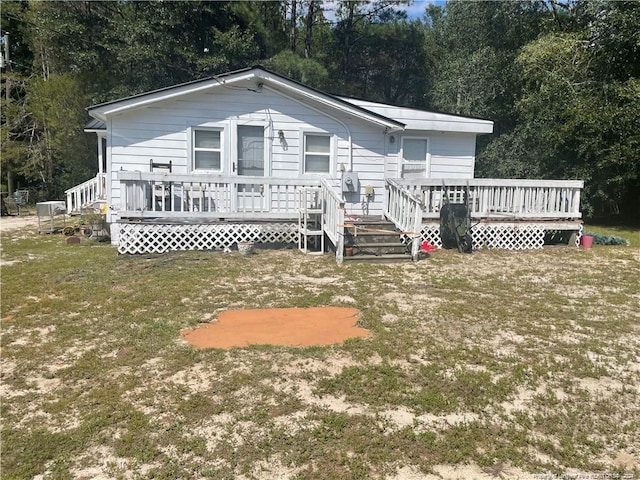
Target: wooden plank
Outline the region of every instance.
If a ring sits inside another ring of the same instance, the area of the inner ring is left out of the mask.
[[[572,188],[584,188],[584,181],[580,180],[549,180],[527,179],[512,179],[478,178],[469,179],[457,178],[431,178],[409,179],[392,179],[398,184],[405,186],[419,185],[425,187],[441,187],[444,180],[447,187],[461,186],[464,187],[468,183],[470,187],[547,187]]]
[[[360,230],[373,233],[379,233],[393,235],[400,235],[398,236],[407,235],[416,235],[420,234],[416,232],[402,231],[391,230],[372,228],[348,223],[338,226],[345,228],[353,228],[356,233],[359,229]]]

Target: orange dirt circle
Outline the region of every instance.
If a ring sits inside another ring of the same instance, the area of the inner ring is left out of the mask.
[[[198,328],[182,332],[182,337],[188,342],[198,348],[214,348],[229,349],[235,347],[246,347],[250,345],[267,345],[300,346],[325,345],[340,343],[349,338],[370,336],[370,331],[355,325],[360,316],[360,311],[354,308],[329,307],[305,308],[254,309],[225,311],[219,315],[218,321]]]

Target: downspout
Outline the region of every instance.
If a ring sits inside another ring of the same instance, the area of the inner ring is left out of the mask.
[[[387,182],[387,178],[388,154],[388,148],[387,144],[388,136],[388,129],[385,128],[383,136],[383,143],[384,141],[383,150],[383,175],[384,185],[383,208],[382,217],[386,219],[386,214],[388,210],[388,200],[389,190]]]
[[[106,197],[107,205],[107,209],[106,222],[110,225],[111,243],[113,245],[118,245],[118,227],[117,223],[119,219],[113,209],[113,174],[112,151],[112,119],[108,118],[106,125],[107,129],[106,136],[106,153],[107,157],[106,162],[106,183],[107,193]],[[121,184],[119,188],[121,189]]]

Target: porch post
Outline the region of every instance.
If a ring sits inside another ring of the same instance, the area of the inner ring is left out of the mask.
[[[415,210],[414,225],[414,238],[412,239],[411,250],[411,255],[414,262],[419,260],[419,251],[422,239],[421,235],[422,225],[422,206],[419,204],[414,205]]]
[[[103,154],[102,143],[103,137],[99,134],[97,134],[97,147],[98,169],[98,173],[100,174],[104,173],[103,170]]]

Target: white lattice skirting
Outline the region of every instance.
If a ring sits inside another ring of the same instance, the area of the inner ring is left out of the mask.
[[[471,230],[473,245],[473,249],[491,248],[513,250],[541,249],[544,245],[545,231],[549,230],[549,226],[542,223],[538,224],[533,223],[509,224],[488,224],[476,224]],[[440,248],[442,247],[439,224],[428,224],[423,226],[421,234],[422,239]],[[578,234],[578,240],[582,231],[575,232]],[[577,246],[579,240],[575,241]]]
[[[169,251],[192,250],[220,250],[233,247],[239,242],[272,243],[296,243],[298,238],[298,225],[294,223],[236,224],[197,224],[191,225],[169,224],[125,224],[118,224],[118,253],[125,254],[164,253]],[[508,224],[488,224],[477,224],[471,230],[474,249],[490,248],[514,250],[540,249],[544,246],[545,231],[550,229],[549,225],[532,223]],[[440,230],[439,224],[424,224],[421,231],[421,239],[441,248]],[[582,233],[581,227],[577,232],[576,246]]]
[[[272,224],[201,224],[189,225],[167,224],[118,224],[118,253],[125,254],[164,253],[169,251],[198,250],[219,250],[232,247],[239,242],[274,243],[293,243],[297,241],[298,231],[298,224],[288,223],[276,223]]]

